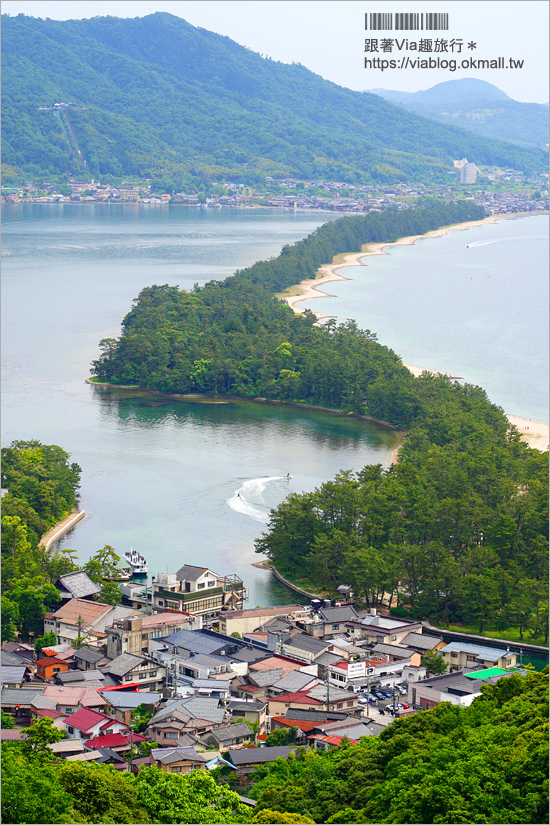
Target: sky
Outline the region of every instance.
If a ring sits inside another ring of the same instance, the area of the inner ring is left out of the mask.
[[[141,17],[161,10],[183,18],[193,25],[225,35],[258,53],[286,63],[300,63],[317,74],[340,85],[359,91],[380,88],[415,92],[445,81],[466,77],[486,80],[518,101],[548,103],[549,58],[548,53],[549,6],[547,0],[359,0],[71,0],[2,0],[2,12],[62,20],[98,16]],[[436,12],[449,14],[449,30],[440,32],[365,31],[365,15],[373,12]],[[503,69],[474,67],[450,69],[440,61],[493,60],[500,57],[523,61],[523,68]],[[422,39],[436,40],[456,41],[455,52],[419,53],[403,44],[400,52],[394,43],[406,40],[417,43]],[[432,59],[432,68],[395,68],[365,67],[364,59],[399,60],[403,57]],[[392,54],[381,52],[381,39],[393,39]],[[377,41],[378,52],[365,53],[365,39]],[[440,68],[433,66],[438,57]],[[475,43],[475,48],[468,48],[468,43]],[[458,40],[463,42],[460,54]]]

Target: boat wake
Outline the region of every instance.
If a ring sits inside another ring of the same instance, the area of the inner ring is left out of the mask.
[[[513,242],[521,240],[544,240],[545,236],[531,236],[513,237],[499,238],[486,241],[475,241],[471,243],[466,245],[467,248],[478,248],[497,243],[500,243],[512,241]]]
[[[245,481],[243,485],[237,490],[231,498],[227,499],[227,503],[231,509],[265,524],[268,522],[269,508],[265,503],[262,494],[268,484],[276,481],[287,480],[284,476],[277,476],[275,477],[264,477]]]

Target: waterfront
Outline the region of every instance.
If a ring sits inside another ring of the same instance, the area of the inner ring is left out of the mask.
[[[295,599],[268,571],[253,568],[253,541],[265,527],[267,512],[290,492],[312,489],[344,468],[357,469],[370,462],[388,464],[396,442],[396,433],[349,418],[242,402],[226,404],[168,401],[146,393],[105,390],[85,383],[91,359],[97,357],[99,339],[119,334],[120,322],[143,286],[165,282],[191,289],[194,283],[224,278],[237,268],[278,253],[282,246],[310,233],[329,217],[272,210],[199,210],[188,207],[149,210],[131,205],[77,207],[26,205],[3,209],[3,445],[15,439],[34,439],[62,446],[82,468],[82,507],[88,515],[59,544],[77,549],[82,562],[105,544],[112,544],[121,554],[132,546],[148,559],[150,572],[174,571],[184,563],[211,565],[218,574],[238,572],[250,590],[250,605],[284,603]],[[281,478],[289,471],[293,477],[289,483]]]

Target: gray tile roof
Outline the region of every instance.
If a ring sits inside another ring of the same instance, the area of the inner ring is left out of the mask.
[[[342,655],[332,653],[328,652],[324,652],[319,656],[315,659],[315,664],[324,666],[326,665],[335,664],[342,660]]]
[[[184,580],[195,581],[199,579],[199,578],[210,569],[206,567],[200,567],[186,564],[181,567],[176,573],[177,580],[184,581]]]
[[[97,681],[103,683],[106,675],[100,670],[91,670],[87,671],[75,670],[76,671],[69,670],[56,674],[56,678],[63,684],[68,683],[80,682]]]
[[[270,686],[281,679],[284,673],[284,668],[275,668],[277,669],[249,672],[249,680],[256,686],[261,687]]]
[[[237,712],[248,711],[246,710],[260,711],[267,706],[265,702],[255,701],[248,702],[244,701],[232,700],[227,703],[227,709],[233,713]]]
[[[267,655],[271,655],[271,651],[261,651],[256,648],[250,649],[246,648],[242,648],[234,654],[231,654],[231,658],[239,661],[254,662],[267,658]]]
[[[282,690],[282,691],[291,693],[294,692],[298,692],[316,678],[310,674],[304,673],[298,670],[295,670],[288,673],[272,685],[273,688]]]
[[[123,653],[102,667],[103,670],[116,676],[120,677],[125,675],[142,663],[146,659],[127,653]]]
[[[44,684],[43,686],[23,689],[15,688],[4,688],[1,692],[1,702],[2,706],[19,704],[24,707],[30,707],[31,702],[37,695],[42,694],[46,687]]]
[[[93,651],[86,648],[82,648],[74,652],[74,658],[79,661],[83,661],[90,664],[94,664],[103,658],[105,658],[104,654]]]
[[[224,711],[217,698],[201,697],[184,697],[186,698],[171,700],[165,707],[158,711],[153,720],[154,722],[161,721],[168,718],[175,712],[180,712],[191,718],[200,718],[215,722],[219,724],[223,721]]]
[[[226,725],[212,729],[211,733],[218,741],[223,742],[231,741],[240,737],[252,736],[253,732],[247,723],[237,723],[239,724]]]
[[[288,758],[290,751],[290,746],[279,746],[277,747],[266,747],[251,749],[241,749],[229,750],[227,756],[235,766],[244,766],[274,761],[278,758]]]
[[[2,664],[0,669],[1,675],[1,680],[2,684],[11,683],[21,684],[24,680],[26,668],[26,665],[20,665],[16,666],[10,665],[4,666]]]
[[[354,691],[346,691],[336,687],[330,686],[329,697],[331,703],[338,701],[344,701],[352,699],[356,699],[357,695]],[[318,699],[322,701],[326,701],[327,693],[327,688],[325,684],[320,684],[307,691],[307,695],[312,698]]]
[[[286,646],[291,646],[301,650],[308,651],[314,653],[320,653],[330,646],[332,643],[331,641],[318,639],[303,633],[299,633],[290,638],[283,639]]]
[[[440,651],[441,653],[460,652],[464,652],[468,654],[474,655],[483,660],[488,661],[495,661],[504,656],[509,655],[513,655],[512,651],[507,651],[501,648],[496,648],[474,644],[454,641],[448,644]]]
[[[408,649],[394,645],[379,643],[372,648],[374,653],[380,653],[394,656],[395,657],[403,659],[410,659],[414,651],[410,649]]]
[[[339,623],[358,619],[358,613],[352,605],[327,608],[321,608],[319,614],[324,621],[327,622]]]
[[[439,637],[429,636],[419,633],[411,632],[402,640],[402,644],[408,646],[424,651],[429,650],[433,650],[437,645],[443,641],[443,639]]]
[[[29,663],[29,659],[25,660],[20,656],[15,653],[10,652],[2,649],[0,656],[1,664],[2,667],[11,666],[18,667],[25,666]]]
[[[153,705],[160,701],[162,697],[162,693],[156,692],[138,691],[134,692],[130,691],[100,691],[100,695],[107,700],[110,705],[116,708],[123,709],[133,709],[137,707],[141,704],[149,704]]]
[[[202,754],[197,753],[193,747],[179,747],[177,748],[169,748],[155,749],[151,751],[154,760],[162,762],[164,764],[172,764],[181,761],[190,760],[202,762],[210,761]]]
[[[82,598],[99,593],[101,588],[91,580],[84,570],[80,570],[60,576],[55,585],[63,598]]]

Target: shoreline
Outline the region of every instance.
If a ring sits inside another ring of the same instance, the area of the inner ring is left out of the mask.
[[[52,545],[56,543],[61,538],[86,515],[85,511],[77,511],[72,513],[57,523],[44,534],[39,541],[39,546],[42,545],[45,549],[49,551]]]
[[[352,279],[336,271],[346,267],[362,266],[361,259],[374,255],[391,254],[386,250],[393,247],[413,245],[420,239],[442,237],[455,230],[464,231],[468,229],[509,219],[515,219],[532,216],[532,213],[508,213],[493,215],[480,220],[451,225],[430,231],[422,235],[417,235],[400,238],[395,242],[383,242],[364,245],[364,252],[344,254],[340,262],[324,265],[317,270],[320,277],[304,280],[289,290],[297,290],[294,295],[281,293],[278,297],[287,303],[294,312],[300,314],[304,311],[296,305],[307,300],[334,296],[318,288],[334,281],[346,281]],[[533,448],[544,452],[549,449],[550,426],[548,422],[543,422],[505,412],[510,423],[517,427],[523,441]],[[428,368],[403,364],[416,378],[424,371],[434,374],[442,374],[459,381],[462,377],[433,370]],[[318,321],[331,316],[315,312]],[[392,454],[392,463],[396,460]]]

